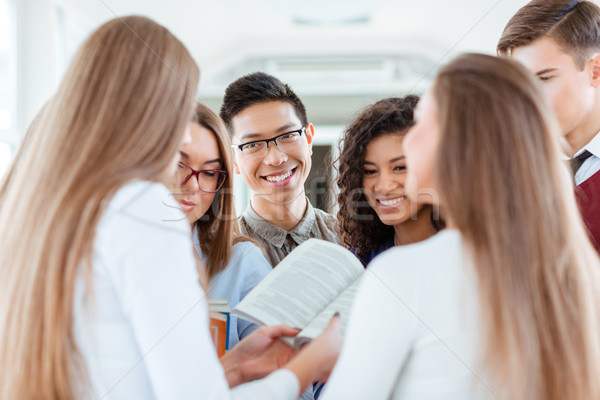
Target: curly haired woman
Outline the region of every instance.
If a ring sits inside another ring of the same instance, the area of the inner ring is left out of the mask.
[[[416,203],[408,199],[405,192],[406,164],[402,143],[405,135],[413,124],[413,110],[419,100],[418,96],[410,95],[403,98],[386,98],[367,107],[347,128],[340,144],[339,173],[337,184],[340,190],[338,199],[339,207],[338,217],[343,243],[354,251],[365,266],[378,254],[396,245],[403,245],[421,241],[437,233],[443,226],[438,214],[430,205],[420,202]]]

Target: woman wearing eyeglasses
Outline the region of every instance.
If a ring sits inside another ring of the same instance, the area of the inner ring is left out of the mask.
[[[232,169],[229,140],[226,129],[218,116],[206,106],[198,103],[189,126],[192,140],[182,146],[176,176],[171,189],[192,230],[196,255],[203,260],[209,281],[208,290],[210,299],[226,299],[232,308],[236,305],[267,275],[271,268],[261,251],[250,239],[240,234],[239,227],[234,207]],[[257,325],[231,315],[231,325],[229,341],[231,347],[256,329]]]
[[[333,318],[329,329],[297,353],[276,338],[295,335],[298,331],[284,326],[262,327],[218,360],[208,329],[206,296],[199,284],[188,227],[185,222],[164,219],[169,192],[164,185],[174,175],[181,147],[190,140],[188,124],[193,113],[199,70],[185,46],[165,28],[142,16],[123,16],[105,23],[89,36],[77,52],[62,81],[27,138],[6,179],[0,180],[0,385],[0,399],[72,399],[294,399],[315,380],[326,380],[339,352],[339,318]]]

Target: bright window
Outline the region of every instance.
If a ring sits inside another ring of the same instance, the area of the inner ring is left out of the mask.
[[[0,0],[0,176],[2,176],[10,162],[13,152],[12,150],[17,141],[16,126],[16,40],[15,34],[16,30],[15,22],[16,20],[14,10],[15,0]]]
[[[0,0],[0,132],[6,137],[9,133],[15,130],[15,76],[16,64],[15,33],[13,5],[13,0]]]
[[[11,146],[7,143],[0,143],[0,177],[2,177],[6,171],[10,163],[12,155],[12,150]]]
[[[61,80],[73,56],[85,39],[91,32],[92,26],[87,19],[72,9],[67,8],[59,4],[56,9],[57,32],[56,63],[57,81]]]

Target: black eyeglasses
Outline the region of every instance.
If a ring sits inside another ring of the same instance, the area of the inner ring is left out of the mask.
[[[259,140],[249,142],[241,144],[231,144],[232,148],[237,148],[245,155],[251,155],[260,158],[265,157],[269,150],[269,143],[273,142],[278,149],[284,152],[300,143],[300,138],[303,132],[305,133],[305,127],[299,129],[281,134],[269,139]]]
[[[176,175],[181,185],[185,184],[194,176],[196,177],[199,189],[208,193],[215,193],[222,187],[228,175],[227,171],[223,170],[195,170],[186,164],[179,162],[177,168]]]

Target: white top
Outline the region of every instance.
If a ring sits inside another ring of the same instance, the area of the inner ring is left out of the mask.
[[[290,371],[280,370],[261,380],[230,390],[218,359],[209,333],[206,297],[198,282],[187,221],[165,219],[165,205],[170,193],[162,184],[134,181],[121,188],[113,198],[98,225],[93,247],[92,292],[87,291],[83,273],[77,282],[74,304],[74,334],[85,365],[92,388],[89,398],[119,399],[295,399],[299,390],[298,380]]]
[[[600,132],[587,144],[574,155],[575,157],[587,150],[592,154],[589,158],[585,160],[575,175],[575,181],[577,186],[592,176],[598,171],[600,170]]]
[[[209,284],[209,299],[226,299],[232,310],[272,269],[270,263],[268,262],[259,248],[253,243],[249,241],[245,241],[233,244],[231,257],[227,266],[224,270],[216,274],[211,280]],[[242,339],[258,328],[257,325],[233,315],[230,315],[230,330],[229,345],[231,349]],[[197,252],[202,255],[203,260],[206,261],[206,255],[201,252],[200,245],[196,242],[195,245]],[[197,242],[197,235],[195,232],[194,238]]]
[[[413,245],[394,247],[375,258],[365,272],[349,319],[343,348],[337,364],[324,390],[322,400],[339,399],[409,399],[413,400],[454,399],[460,400],[496,398],[483,381],[476,365],[479,348],[477,344],[479,338],[476,283],[472,275],[471,262],[463,250],[460,233],[446,230],[427,240]]]

